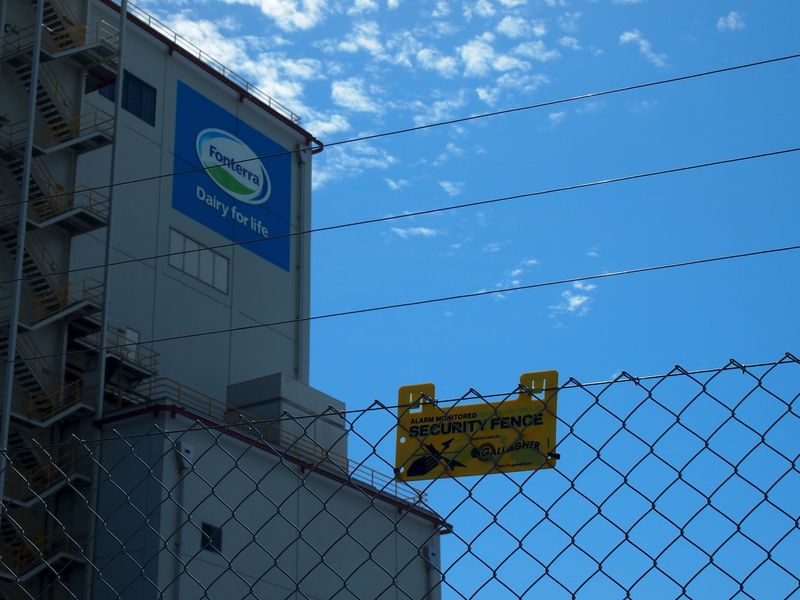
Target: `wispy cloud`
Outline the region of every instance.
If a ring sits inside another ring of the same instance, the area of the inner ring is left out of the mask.
[[[331,85],[331,99],[335,104],[356,112],[368,112],[375,113],[382,112],[379,104],[375,101],[363,80],[357,77],[353,77],[348,79],[333,81]]]
[[[418,126],[448,119],[452,117],[457,110],[464,106],[465,102],[463,91],[459,91],[444,99],[436,100],[431,103],[415,102],[411,107],[421,112],[414,116],[414,124]]]
[[[311,119],[304,123],[305,128],[316,136],[320,137],[346,131],[350,128],[350,124],[344,116],[336,113],[332,114],[317,113],[313,115]]]
[[[582,11],[575,11],[573,12],[566,12],[558,17],[557,21],[560,28],[567,33],[571,33],[578,30],[578,22],[582,15]]]
[[[435,71],[445,77],[451,77],[457,73],[457,60],[453,57],[444,55],[434,48],[425,47],[419,50],[416,54],[416,58],[417,62],[423,69]]]
[[[355,145],[330,147],[315,160],[315,167],[312,174],[312,189],[317,190],[333,181],[355,177],[366,171],[386,170],[397,162],[395,158],[385,150],[365,143]]]
[[[529,22],[523,18],[515,16],[507,15],[497,25],[496,30],[500,33],[512,39],[524,37],[529,33],[530,29]]]
[[[595,246],[586,251],[586,256],[592,258],[597,258],[600,256],[598,250],[599,249]]]
[[[463,182],[457,182],[444,180],[438,182],[439,186],[450,196],[452,197],[456,196],[460,194],[463,188]]]
[[[548,120],[552,127],[557,126],[562,123],[565,118],[567,114],[565,111],[561,111],[548,114]]]
[[[581,282],[572,283],[572,289],[565,290],[561,293],[559,302],[549,307],[551,311],[551,317],[562,315],[572,315],[578,317],[584,316],[588,313],[592,299],[589,293],[597,288],[594,284],[585,284]]]
[[[277,27],[285,31],[308,30],[321,23],[326,16],[329,4],[324,0],[224,0],[229,4],[241,4],[258,7],[266,17],[272,19]]]
[[[651,42],[642,36],[638,29],[634,29],[621,34],[619,38],[619,43],[623,45],[632,43],[638,46],[640,53],[653,65],[659,67],[665,67],[666,63],[667,55],[662,53],[656,53],[653,49]]]
[[[396,180],[389,178],[384,178],[385,181],[390,190],[394,191],[398,191],[409,186],[410,182],[405,179],[400,179]]]
[[[432,228],[424,227],[415,227],[403,228],[393,227],[389,230],[398,237],[402,239],[417,237],[429,238],[436,237],[442,233],[440,231]]]
[[[743,29],[746,25],[742,13],[735,11],[731,11],[728,15],[719,17],[716,26],[719,31],[734,31]]]
[[[533,41],[525,42],[517,46],[514,50],[515,53],[525,57],[541,62],[547,62],[558,58],[562,55],[556,50],[552,49],[548,49],[542,40],[535,40]]]
[[[564,36],[558,39],[558,43],[563,47],[573,50],[582,50],[579,41],[575,38],[571,36]]]

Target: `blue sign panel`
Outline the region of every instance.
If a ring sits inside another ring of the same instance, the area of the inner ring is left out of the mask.
[[[177,91],[173,191],[172,207],[221,235],[285,270],[289,270],[290,240],[288,236],[291,213],[291,157],[282,146],[179,81]]]

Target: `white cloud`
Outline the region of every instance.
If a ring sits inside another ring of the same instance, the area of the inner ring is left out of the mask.
[[[721,31],[733,31],[743,29],[746,25],[742,14],[736,11],[731,11],[727,16],[723,16],[718,19],[716,27]]]
[[[355,0],[353,6],[347,10],[347,15],[357,15],[374,12],[378,11],[378,3],[374,0]]]
[[[574,50],[580,50],[581,46],[576,38],[569,36],[564,36],[559,38],[558,42],[562,47]]]
[[[518,71],[513,71],[502,74],[496,81],[495,86],[484,86],[476,88],[476,92],[480,100],[491,106],[494,105],[504,92],[511,90],[514,94],[522,93],[531,94],[543,84],[549,83],[549,79],[546,75],[522,73]]]
[[[597,247],[593,247],[586,251],[586,256],[592,258],[597,258],[600,256]]]
[[[523,37],[528,34],[530,29],[528,21],[524,18],[508,15],[507,14],[499,23],[496,28],[498,32],[512,39]]]
[[[447,162],[451,158],[461,156],[465,153],[463,149],[452,141],[446,144],[445,148],[432,163],[433,166],[438,166]]]
[[[372,21],[354,23],[353,31],[344,38],[338,45],[338,49],[344,52],[353,53],[363,50],[374,56],[378,56],[382,55],[384,50],[383,45],[380,39],[380,29],[378,24]]]
[[[547,32],[547,26],[543,20],[532,20],[531,23],[531,32],[537,37],[543,37]]]
[[[545,62],[559,58],[562,55],[556,50],[548,50],[542,40],[535,40],[519,44],[514,50],[514,52],[531,59],[541,62]]]
[[[350,124],[344,116],[336,113],[327,115],[321,113],[314,115],[312,120],[304,122],[304,128],[316,136],[320,137],[346,131],[350,128]]]
[[[499,99],[501,94],[500,88],[490,87],[479,87],[475,90],[479,99],[488,105],[491,106],[495,105]]]
[[[334,103],[338,105],[356,112],[366,112],[377,113],[381,111],[380,107],[374,102],[369,93],[365,88],[364,82],[360,78],[355,77],[344,80],[338,80],[331,83],[331,98]]]
[[[565,118],[567,114],[564,110],[559,112],[548,113],[548,121],[553,127],[557,126],[562,123]]]
[[[444,180],[438,182],[439,185],[451,198],[460,194],[463,188],[463,182],[457,182]]]
[[[418,63],[423,69],[435,71],[445,77],[452,77],[457,72],[457,62],[455,58],[443,55],[433,48],[423,48],[417,52],[416,57]]]
[[[389,178],[384,178],[385,181],[390,190],[397,191],[409,186],[410,182],[405,179],[396,180]]]
[[[666,54],[657,53],[653,51],[651,42],[642,36],[638,30],[634,29],[621,34],[619,38],[619,43],[624,45],[631,43],[637,44],[640,52],[652,65],[659,67],[665,67],[667,58]]]
[[[495,52],[490,42],[495,38],[491,33],[486,33],[481,36],[472,40],[458,48],[459,55],[464,63],[466,75],[484,75],[490,70],[492,62],[495,56]]]
[[[493,16],[495,12],[494,7],[489,0],[476,0],[478,1],[471,5],[467,4],[464,5],[464,16],[467,20],[471,19],[473,14],[486,18]]]
[[[230,4],[243,4],[260,8],[263,14],[274,21],[276,26],[285,31],[306,30],[310,29],[321,23],[325,19],[327,2],[323,0],[224,0]]]
[[[314,159],[315,163],[312,175],[312,189],[317,190],[334,181],[358,176],[367,171],[386,170],[398,161],[384,149],[362,143],[345,146],[335,146],[327,148],[324,152]]]
[[[458,48],[459,54],[465,66],[465,75],[478,76],[486,75],[492,70],[500,71],[523,70],[530,68],[529,63],[508,55],[496,53],[492,45],[495,36],[490,32],[486,32]]]
[[[487,244],[482,248],[483,252],[492,253],[501,252],[503,244],[499,242],[493,242]]]
[[[401,0],[387,0],[387,7],[391,10],[397,9],[399,7],[400,1]]]
[[[506,7],[511,8],[523,5],[527,3],[527,0],[499,0],[500,4]]]
[[[416,126],[442,121],[451,118],[456,110],[464,106],[465,103],[463,90],[459,92],[449,99],[437,100],[431,103],[416,102],[411,106],[421,111],[420,114],[414,115],[414,122]]]
[[[551,313],[551,317],[563,314],[571,314],[577,317],[585,316],[588,312],[592,299],[589,293],[596,289],[597,285],[580,282],[574,282],[571,287],[577,292],[570,290],[566,290],[561,293],[561,301],[557,304],[549,306]]]
[[[571,33],[577,31],[578,27],[578,22],[582,15],[582,12],[578,11],[566,12],[559,16],[557,20],[559,26],[564,32]]]
[[[431,17],[438,18],[445,17],[449,15],[451,11],[449,4],[444,0],[439,0],[436,4],[434,9],[431,14]]]
[[[179,34],[200,48],[213,48],[213,58],[229,67],[236,73],[253,82],[255,86],[276,100],[297,112],[307,116],[310,112],[303,102],[304,88],[303,81],[321,78],[323,70],[321,61],[309,58],[288,58],[281,52],[267,52],[264,40],[237,34],[237,24],[231,19],[223,19],[214,22],[202,19],[195,20],[183,13],[179,13],[167,21],[167,25]]]
[[[424,227],[417,227],[401,228],[393,227],[389,230],[401,239],[407,239],[411,237],[423,237],[428,238],[435,237],[441,234],[441,232],[435,229]]]

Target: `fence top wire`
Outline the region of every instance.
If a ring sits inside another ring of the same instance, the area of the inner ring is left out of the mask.
[[[277,425],[288,422],[310,422],[321,418],[340,417],[349,425],[363,414],[374,412],[387,412],[401,408],[399,404],[385,403],[375,399],[368,407],[354,409],[338,410],[330,406],[321,413],[293,415],[285,411],[279,416],[268,418],[248,418],[232,423],[211,423],[205,419],[196,421],[189,428],[169,429],[131,434],[125,434],[111,428],[112,436],[103,436],[87,439],[72,434],[69,442],[41,443],[19,447],[48,449],[77,444],[96,444],[108,441],[134,439],[179,434],[199,430],[218,431],[246,426]],[[622,384],[631,384],[641,388],[644,382],[658,382],[678,377],[691,377],[737,371],[752,375],[758,379],[758,375],[750,372],[755,369],[766,369],[770,371],[779,366],[800,363],[800,358],[788,351],[781,358],[772,361],[748,363],[742,363],[732,358],[720,367],[688,370],[677,364],[670,371],[660,374],[635,376],[625,371],[611,379],[583,383],[571,376],[563,384],[559,385],[558,390],[605,388]],[[441,399],[432,399],[436,405],[444,406],[453,405],[476,399],[489,400],[508,398],[520,391],[519,387],[509,391],[483,394],[471,388],[463,396]],[[102,430],[133,408],[164,404],[180,406],[181,402],[166,399],[152,401],[111,413],[107,417],[95,422],[95,426]],[[196,407],[187,407],[197,411]]]

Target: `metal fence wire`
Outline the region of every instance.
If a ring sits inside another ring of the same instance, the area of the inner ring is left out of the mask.
[[[452,478],[446,468],[435,479],[408,483],[393,476],[398,406],[376,402],[366,410],[318,414],[247,415],[238,409],[206,410],[169,396],[122,403],[100,421],[75,420],[47,430],[14,425],[9,442],[0,539],[0,598],[218,599],[241,598],[383,598],[800,598],[800,410],[800,360],[789,353],[778,360],[749,366],[732,361],[719,368],[692,372],[680,367],[658,376],[636,378],[624,372],[608,382],[585,384],[569,378],[558,387],[556,466],[548,469]],[[436,402],[444,414],[460,405],[482,403],[497,407],[520,391],[483,396],[472,389],[461,398]]]

